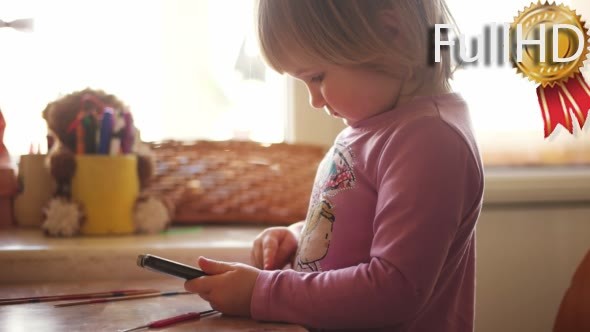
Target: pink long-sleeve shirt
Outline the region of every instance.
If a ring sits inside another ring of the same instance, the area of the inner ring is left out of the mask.
[[[305,225],[302,231],[293,270],[262,271],[256,282],[251,303],[251,314],[254,319],[291,322],[313,328],[400,331],[472,331],[474,318],[475,254],[475,228],[482,204],[484,181],[483,169],[465,103],[457,93],[432,97],[420,97],[391,110],[356,123],[342,131],[318,168]]]

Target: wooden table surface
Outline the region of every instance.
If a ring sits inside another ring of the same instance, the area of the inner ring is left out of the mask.
[[[116,331],[143,325],[153,321],[185,313],[211,309],[208,303],[195,294],[159,297],[65,307],[54,307],[55,304],[69,302],[63,301],[8,305],[0,306],[0,331]],[[0,298],[9,298],[109,291],[123,289],[153,288],[162,291],[183,291],[183,281],[175,278],[147,280],[61,282],[11,284],[0,284]],[[166,331],[279,331],[291,332],[307,330],[299,326],[286,324],[257,322],[253,320],[216,314],[193,321],[182,323],[166,328],[151,330]]]

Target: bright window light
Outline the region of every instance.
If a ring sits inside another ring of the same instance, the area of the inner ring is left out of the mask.
[[[536,93],[537,84],[518,74],[509,62],[502,65],[494,64],[468,65],[458,70],[452,83],[454,90],[460,92],[469,104],[475,131],[482,148],[482,155],[489,164],[522,164],[527,165],[550,164],[590,164],[590,121],[586,122],[584,129],[576,128],[572,136],[560,125],[548,139],[544,139],[544,125]],[[461,31],[469,41],[467,54],[471,55],[471,39],[483,34],[485,27],[494,24],[512,23],[518,13],[531,4],[530,0],[465,1],[460,0],[446,0]],[[558,3],[572,6],[571,1],[565,0]],[[587,80],[590,79],[590,75],[586,75]]]
[[[209,0],[192,1],[174,0],[144,1],[88,0],[74,1],[8,0],[0,2],[0,18],[6,21],[30,16],[35,19],[34,33],[25,33],[5,28],[0,30],[0,43],[2,50],[0,62],[0,106],[7,121],[5,141],[12,155],[28,153],[30,145],[41,145],[41,152],[45,152],[46,125],[40,114],[48,103],[68,93],[90,87],[114,94],[131,108],[144,141],[169,139],[249,139],[264,142],[280,142],[284,140],[286,109],[286,80],[266,67],[261,61],[253,31],[253,1]]]

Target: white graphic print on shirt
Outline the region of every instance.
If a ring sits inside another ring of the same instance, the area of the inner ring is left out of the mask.
[[[295,269],[299,271],[321,271],[320,260],[327,255],[331,239],[333,227],[336,220],[335,207],[329,198],[334,196],[342,190],[350,189],[354,187],[355,179],[353,168],[353,156],[351,150],[343,144],[337,143],[332,148],[323,161],[320,166],[313,190],[309,209],[307,215],[305,226],[303,230],[299,244],[295,262]]]

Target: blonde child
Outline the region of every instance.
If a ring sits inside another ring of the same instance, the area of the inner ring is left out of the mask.
[[[482,165],[464,101],[449,88],[451,66],[447,55],[439,64],[429,60],[429,36],[435,23],[449,23],[444,0],[260,0],[258,10],[259,37],[263,53],[268,63],[279,72],[291,75],[307,84],[313,106],[343,120],[348,126],[340,133],[318,169],[306,220],[287,227],[276,227],[265,230],[256,238],[252,251],[252,266],[210,260],[200,257],[198,263],[210,276],[188,281],[185,288],[198,294],[223,313],[251,317],[258,320],[291,322],[315,329],[345,329],[395,331],[472,331],[474,318],[475,226],[481,209],[484,181]],[[291,262],[292,269],[281,269]]]

